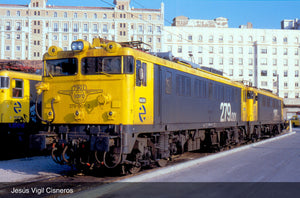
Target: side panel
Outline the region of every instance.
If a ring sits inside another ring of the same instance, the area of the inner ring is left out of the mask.
[[[171,130],[169,127],[172,126],[172,130],[180,130],[185,126],[187,130],[188,125],[195,127],[215,126],[216,124],[220,126],[232,125],[232,121],[236,123],[242,121],[241,117],[242,107],[241,100],[242,94],[241,89],[230,85],[225,85],[221,83],[168,68],[156,65],[155,68],[155,124],[159,124],[167,130]]]
[[[268,96],[266,96],[262,94],[258,94],[258,120],[262,122],[262,123],[271,122],[276,122],[281,121],[281,101]]]

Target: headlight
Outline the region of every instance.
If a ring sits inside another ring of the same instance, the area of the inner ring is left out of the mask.
[[[78,42],[73,42],[71,45],[71,49],[74,51],[78,49]]]
[[[71,47],[73,51],[82,51],[84,49],[84,45],[82,41],[75,41],[77,42],[72,42]]]

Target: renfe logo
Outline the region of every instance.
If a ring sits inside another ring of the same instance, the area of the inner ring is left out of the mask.
[[[143,122],[145,121],[146,117],[146,109],[144,105],[143,105],[138,109],[140,110],[139,117],[140,121]]]
[[[17,114],[21,112],[22,106],[20,102],[16,102],[16,104],[15,102],[13,108],[15,113],[17,113]]]

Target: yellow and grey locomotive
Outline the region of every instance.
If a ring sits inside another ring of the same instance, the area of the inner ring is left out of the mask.
[[[141,167],[156,163],[163,167],[172,155],[186,151],[198,150],[202,147],[212,147],[219,148],[249,140],[268,133],[276,133],[280,131],[282,122],[282,99],[266,91],[246,86],[241,83],[235,82],[218,74],[207,71],[203,68],[178,60],[162,58],[133,48],[132,43],[120,43],[110,42],[106,43],[99,39],[94,39],[92,44],[83,40],[79,40],[72,42],[71,51],[65,51],[53,45],[44,56],[43,80],[37,87],[37,92],[42,95],[42,120],[50,125],[48,130],[34,137],[45,146],[52,145],[52,158],[58,163],[82,166],[115,168],[119,165],[131,173],[137,172]],[[262,108],[267,108],[266,115],[259,113]],[[263,106],[259,99],[266,100],[267,107]]]

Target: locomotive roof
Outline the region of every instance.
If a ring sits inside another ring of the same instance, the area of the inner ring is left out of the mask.
[[[42,76],[37,74],[26,73],[18,71],[4,70],[0,70],[0,76],[5,76],[14,78],[25,79],[31,80],[40,81],[42,80]]]

